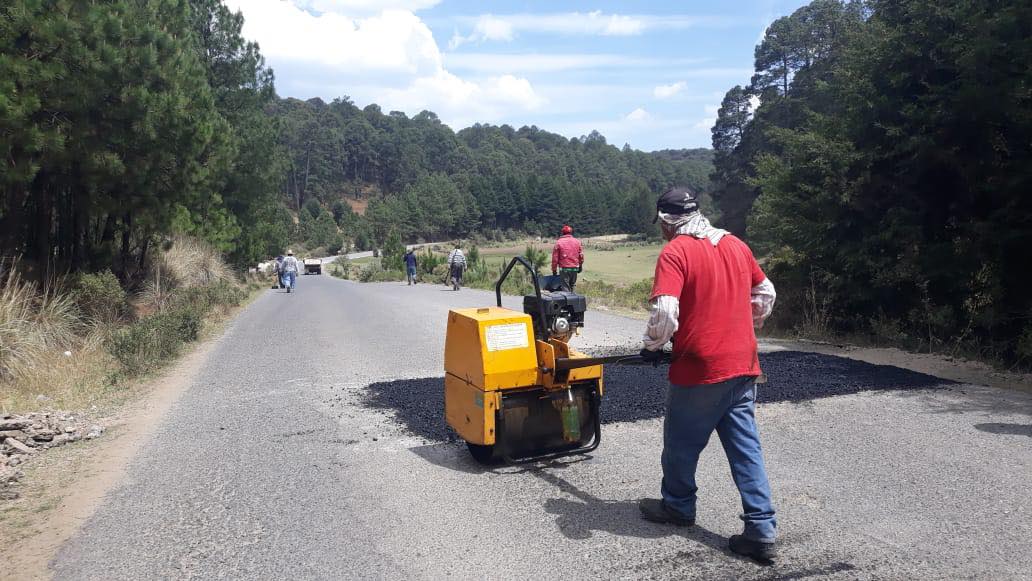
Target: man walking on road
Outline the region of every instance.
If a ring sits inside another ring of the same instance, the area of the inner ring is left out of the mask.
[[[404,256],[404,261],[405,261],[408,285],[416,284],[417,262],[413,249],[408,249]]]
[[[450,281],[453,286],[453,289],[457,291],[461,287],[463,273],[466,267],[466,259],[460,247],[456,244],[455,248],[451,252],[448,257],[448,263],[450,274]]]
[[[285,288],[289,294],[296,285],[297,275],[300,269],[298,260],[295,258],[292,250],[288,250],[287,255],[284,259],[281,267],[284,284]]]
[[[642,499],[638,505],[645,520],[684,526],[693,526],[696,514],[696,464],[713,431],[717,432],[742,499],[744,532],[729,539],[729,548],[736,553],[767,563],[775,556],[776,519],[754,415],[756,380],[760,373],[755,331],[772,311],[776,293],[744,242],[713,225],[700,213],[696,194],[685,187],[667,190],[657,201],[657,216],[667,243],[658,258],[651,298],[651,315],[643,340],[642,357],[658,362],[667,341],[674,340],[662,457],[662,499]]]
[[[560,273],[562,282],[562,290],[573,292],[578,276],[582,269],[584,258],[581,243],[573,235],[573,229],[568,225],[563,225],[561,235],[555,243],[552,254],[551,268],[553,276]]]

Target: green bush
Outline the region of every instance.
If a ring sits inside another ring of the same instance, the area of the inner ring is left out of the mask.
[[[72,289],[72,297],[79,310],[91,321],[97,323],[112,323],[123,320],[128,317],[130,309],[126,293],[117,278],[109,269],[95,274],[83,274],[78,277]]]
[[[133,376],[156,368],[177,355],[182,344],[197,339],[201,328],[204,312],[195,306],[186,305],[176,307],[144,318],[114,333],[107,342],[108,351],[120,362],[128,375]]]
[[[393,269],[384,270],[378,262],[371,262],[362,269],[359,274],[359,282],[385,282],[406,280],[406,275],[401,270]]]
[[[247,295],[247,289],[224,280],[208,285],[179,289],[174,292],[166,308],[131,324],[114,333],[106,343],[107,350],[120,362],[126,374],[132,376],[155,369],[176,356],[184,343],[195,341],[199,336],[205,317],[216,308],[239,306]]]
[[[434,253],[430,247],[426,247],[425,252],[417,254],[417,273],[426,277],[428,275],[433,276],[438,267],[446,262],[446,257]]]
[[[341,252],[344,248],[345,242],[342,236],[337,234],[332,237],[330,242],[327,247],[327,251],[328,255],[336,255]]]
[[[343,279],[350,279],[352,267],[350,260],[345,256],[341,256],[329,265],[329,272],[332,276]]]

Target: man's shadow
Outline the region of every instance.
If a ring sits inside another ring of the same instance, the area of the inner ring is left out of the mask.
[[[409,448],[413,452],[434,465],[471,474],[490,473],[524,477],[533,476],[551,485],[561,492],[573,498],[550,498],[545,500],[543,507],[546,513],[556,516],[557,528],[566,538],[582,540],[591,538],[594,532],[607,532],[613,535],[649,539],[677,536],[697,542],[719,552],[728,554],[726,538],[698,525],[690,527],[679,527],[648,522],[642,518],[636,501],[618,501],[601,499],[583,491],[555,473],[582,461],[590,460],[590,455],[572,457],[537,463],[493,467],[477,464],[458,446],[437,444]]]
[[[645,521],[640,514],[637,501],[617,501],[600,499],[578,488],[553,472],[554,466],[548,466],[527,472],[552,485],[573,498],[552,498],[545,501],[544,508],[547,513],[555,515],[557,527],[564,536],[573,539],[588,539],[596,532],[606,532],[619,536],[653,539],[671,536],[678,536],[695,541],[717,551],[724,552],[727,545],[726,538],[698,525],[690,527],[679,527]]]

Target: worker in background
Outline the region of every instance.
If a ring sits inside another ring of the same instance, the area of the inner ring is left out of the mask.
[[[286,287],[287,293],[290,293],[292,289],[296,287],[297,275],[300,270],[299,261],[295,258],[292,250],[288,250],[287,255],[283,260],[281,267],[282,270],[284,286]]]
[[[449,254],[448,259],[448,263],[450,275],[450,281],[456,291],[461,287],[463,273],[466,267],[466,258],[457,242],[455,247]]]
[[[664,427],[664,444],[661,461],[663,473],[660,499],[642,499],[638,505],[645,520],[682,526],[693,526],[696,515],[696,464],[713,431],[717,432],[742,499],[744,532],[730,537],[729,548],[736,553],[767,563],[775,556],[776,521],[755,418],[756,378],[761,374],[755,332],[772,311],[776,291],[755,260],[749,247],[735,236],[712,226],[700,212],[696,194],[687,188],[674,188],[662,194],[657,203],[657,217],[667,243],[658,257],[651,299],[651,314],[643,340],[642,357],[657,362],[667,341],[673,341],[669,394]]]
[[[417,260],[413,249],[408,249],[404,256],[404,263],[405,261],[408,284],[412,285],[417,283],[416,277],[417,271]]]
[[[275,260],[274,267],[277,285],[277,286],[273,288],[283,288],[284,286],[282,271],[282,264],[284,257],[283,255],[278,255]]]
[[[582,270],[584,259],[581,243],[573,235],[573,229],[568,225],[563,225],[561,235],[557,240],[553,248],[551,266],[552,274],[561,276],[563,290],[573,292],[576,284],[578,275]]]

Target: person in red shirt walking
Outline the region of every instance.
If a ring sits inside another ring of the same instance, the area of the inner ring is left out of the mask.
[[[573,229],[568,225],[563,225],[561,235],[556,242],[552,254],[551,269],[553,275],[561,274],[563,290],[573,292],[578,276],[582,269],[584,258],[581,243],[573,235]]]
[[[745,242],[723,230],[713,227],[700,211],[696,194],[687,188],[674,188],[662,194],[657,203],[657,217],[667,243],[658,257],[651,299],[651,315],[643,340],[642,357],[657,362],[666,343],[672,340],[669,395],[664,427],[661,499],[643,499],[638,504],[645,520],[691,527],[695,522],[697,489],[695,477],[699,456],[715,430],[721,442],[742,500],[744,532],[729,539],[730,550],[766,563],[775,556],[776,519],[754,414],[756,391],[755,379],[761,374],[755,332],[771,312],[776,294]]]

